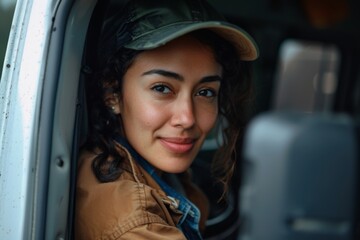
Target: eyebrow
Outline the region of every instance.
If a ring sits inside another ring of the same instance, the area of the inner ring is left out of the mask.
[[[183,81],[184,79],[185,78],[181,75],[177,73],[165,70],[159,69],[153,69],[141,74],[144,75],[142,76],[155,74],[160,75],[168,78],[172,78],[176,80]],[[219,81],[221,82],[222,81],[222,77],[218,75],[214,75],[210,76],[207,76],[201,79],[200,83],[210,82]]]

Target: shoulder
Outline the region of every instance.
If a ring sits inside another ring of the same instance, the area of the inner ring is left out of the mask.
[[[147,203],[144,197],[145,195],[145,186],[129,179],[123,179],[115,182],[105,183],[100,183],[92,186],[92,188],[77,187],[76,216],[76,231],[82,236],[87,236],[88,239],[92,239],[96,236],[108,235],[113,232],[117,232],[119,234],[130,230],[138,225],[154,222],[164,222],[161,218],[149,217],[146,208]],[[91,232],[87,231],[91,228]]]
[[[76,206],[76,235],[80,236],[84,239],[94,239],[107,236],[118,236],[119,238],[125,234],[130,236],[139,234],[145,236],[149,234],[158,234],[164,231],[173,234],[182,234],[176,227],[173,216],[169,213],[169,209],[163,202],[163,197],[161,193],[144,184],[123,178],[118,181],[109,183],[102,183],[96,186],[92,189],[79,189]]]
[[[79,167],[79,176],[77,186],[75,229],[78,239],[94,239],[107,236],[117,236],[139,234],[144,231],[151,231],[147,234],[158,234],[164,231],[172,234],[183,234],[176,228],[177,218],[176,213],[170,213],[170,209],[164,202],[166,195],[159,189],[154,186],[150,186],[144,182],[142,178],[136,180],[132,171],[124,171],[118,180],[112,182],[104,183],[98,182],[91,169],[91,163],[96,154],[84,151],[81,155]],[[158,237],[153,239],[162,239]],[[174,239],[182,239],[180,238],[171,238]]]
[[[98,182],[92,170],[92,163],[94,159],[98,156],[99,152],[95,151],[97,150],[92,151],[86,150],[81,150],[77,165],[77,186],[98,184]]]

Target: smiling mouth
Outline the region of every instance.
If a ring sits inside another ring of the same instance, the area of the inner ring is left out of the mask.
[[[188,152],[194,147],[195,143],[195,139],[189,138],[161,138],[160,141],[163,146],[168,150],[174,153],[186,153]]]

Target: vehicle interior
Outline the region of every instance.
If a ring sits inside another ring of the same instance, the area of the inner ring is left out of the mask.
[[[238,163],[227,201],[219,201],[222,191],[221,186],[210,176],[212,156],[217,148],[218,137],[214,134],[205,142],[204,147],[193,164],[194,180],[208,196],[211,204],[211,210],[204,238],[209,240],[254,239],[350,240],[360,239],[359,216],[359,161],[360,73],[360,2],[356,0],[258,0],[248,1],[226,0],[209,0],[229,21],[239,25],[252,35],[258,44],[260,56],[251,66],[254,83],[254,96],[251,105],[251,114],[242,146],[238,150]],[[40,145],[45,147],[39,151],[38,186],[35,220],[34,235],[42,239],[73,239],[73,218],[77,159],[80,147],[86,136],[87,122],[86,117],[86,80],[91,71],[92,60],[91,53],[96,43],[96,34],[104,1],[88,0],[59,1],[54,8],[53,23],[43,90],[40,121],[42,126],[38,134]]]

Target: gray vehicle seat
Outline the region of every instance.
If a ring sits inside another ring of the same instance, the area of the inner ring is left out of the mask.
[[[245,140],[244,184],[241,191],[241,212],[244,222],[240,239],[245,240],[290,240],[294,239],[309,240],[345,240],[355,239],[355,228],[357,208],[356,204],[358,185],[358,145],[355,125],[349,117],[343,115],[325,114],[314,114],[275,113],[266,114],[255,119],[248,130]]]

